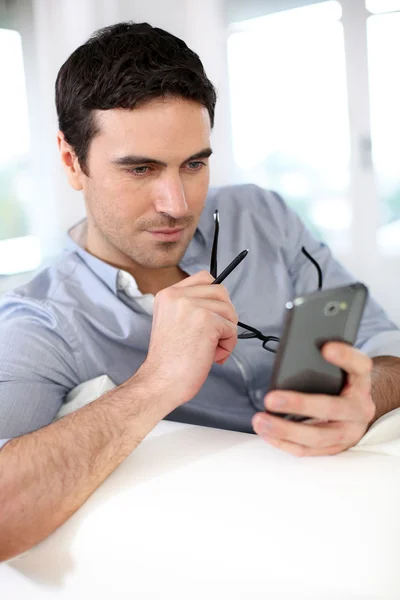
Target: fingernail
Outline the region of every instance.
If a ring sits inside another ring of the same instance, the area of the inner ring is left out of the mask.
[[[279,408],[284,406],[287,402],[287,400],[286,396],[279,394],[274,395],[270,397],[270,402],[267,404],[269,404],[271,408]]]
[[[340,355],[340,351],[335,347],[329,347],[327,352],[328,358],[333,359],[338,359]]]
[[[271,422],[268,420],[264,418],[260,417],[261,418],[256,419],[255,424],[257,431],[258,429],[260,433],[265,433],[270,430],[272,426]]]

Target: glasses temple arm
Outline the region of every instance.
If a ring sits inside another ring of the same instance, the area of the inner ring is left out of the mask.
[[[301,250],[304,255],[313,263],[317,270],[318,274],[318,290],[321,290],[323,285],[323,276],[321,268],[319,264],[307,251],[304,246],[303,246]]]
[[[217,251],[218,247],[219,229],[219,213],[217,209],[214,213],[214,223],[215,223],[213,244],[212,247],[210,267],[210,274],[216,279],[218,270],[217,265]]]

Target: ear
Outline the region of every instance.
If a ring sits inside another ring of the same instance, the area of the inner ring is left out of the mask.
[[[78,159],[72,147],[66,141],[63,133],[60,130],[57,135],[57,141],[61,159],[65,171],[67,175],[68,181],[72,188],[78,191],[83,189],[82,181],[85,176],[81,169]]]

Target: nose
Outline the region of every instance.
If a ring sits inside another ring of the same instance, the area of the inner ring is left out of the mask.
[[[185,192],[180,176],[174,174],[170,174],[161,179],[159,183],[160,184],[155,203],[155,208],[157,212],[167,214],[176,219],[184,217],[188,211],[188,206],[186,201]]]

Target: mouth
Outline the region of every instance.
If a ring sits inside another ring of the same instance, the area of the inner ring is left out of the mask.
[[[162,241],[176,241],[180,240],[183,235],[184,228],[177,228],[173,229],[165,229],[155,230],[149,231],[153,238]]]

